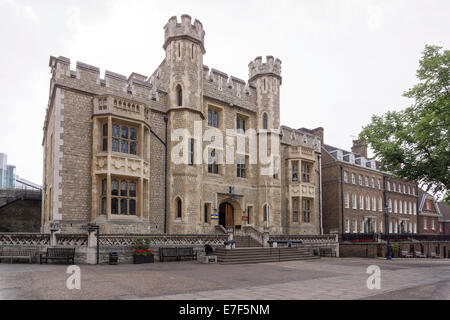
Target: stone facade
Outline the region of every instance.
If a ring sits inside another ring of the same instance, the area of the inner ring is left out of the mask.
[[[48,232],[51,223],[57,222],[62,232],[78,232],[82,224],[93,222],[100,224],[102,233],[137,233],[210,234],[224,231],[223,227],[233,227],[236,233],[248,225],[261,232],[266,228],[273,234],[321,234],[321,168],[320,164],[321,147],[320,136],[314,130],[289,128],[280,125],[280,111],[281,61],[267,55],[265,63],[260,56],[249,63],[249,79],[245,81],[204,65],[203,60],[205,50],[203,25],[197,20],[192,23],[190,15],[183,15],[180,22],[173,16],[165,26],[164,48],[166,57],[149,77],[134,73],[128,77],[109,71],[101,79],[99,68],[77,61],[76,70],[70,70],[70,60],[64,57],[50,57],[51,74],[49,102],[44,126],[43,223],[43,231]],[[224,147],[216,145],[216,136],[210,137],[211,132],[222,136]],[[216,166],[207,161],[216,157],[224,161]],[[293,165],[298,171],[294,179]],[[238,150],[241,141],[245,147]],[[176,161],[181,156],[183,162]]]

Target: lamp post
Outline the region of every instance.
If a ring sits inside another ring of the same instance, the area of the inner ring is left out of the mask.
[[[386,258],[387,260],[391,260],[391,254],[390,239],[389,220],[389,207],[386,205],[384,209],[383,208],[385,220],[385,227],[387,234],[387,254]]]

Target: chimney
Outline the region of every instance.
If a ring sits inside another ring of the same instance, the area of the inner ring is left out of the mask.
[[[318,136],[321,142],[321,146],[325,145],[324,144],[324,131],[323,127],[319,127],[311,130],[314,135]]]
[[[366,158],[367,158],[367,147],[363,146],[360,142],[359,140],[353,140],[353,145],[351,149],[352,153],[356,153],[361,155]]]

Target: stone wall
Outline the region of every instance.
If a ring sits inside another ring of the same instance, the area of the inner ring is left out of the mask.
[[[41,224],[41,200],[17,200],[0,208],[0,232],[40,232]]]

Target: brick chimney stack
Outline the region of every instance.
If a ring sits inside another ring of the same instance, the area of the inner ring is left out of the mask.
[[[363,146],[359,140],[353,140],[353,145],[351,149],[352,153],[356,153],[361,155],[367,158],[367,147]]]

